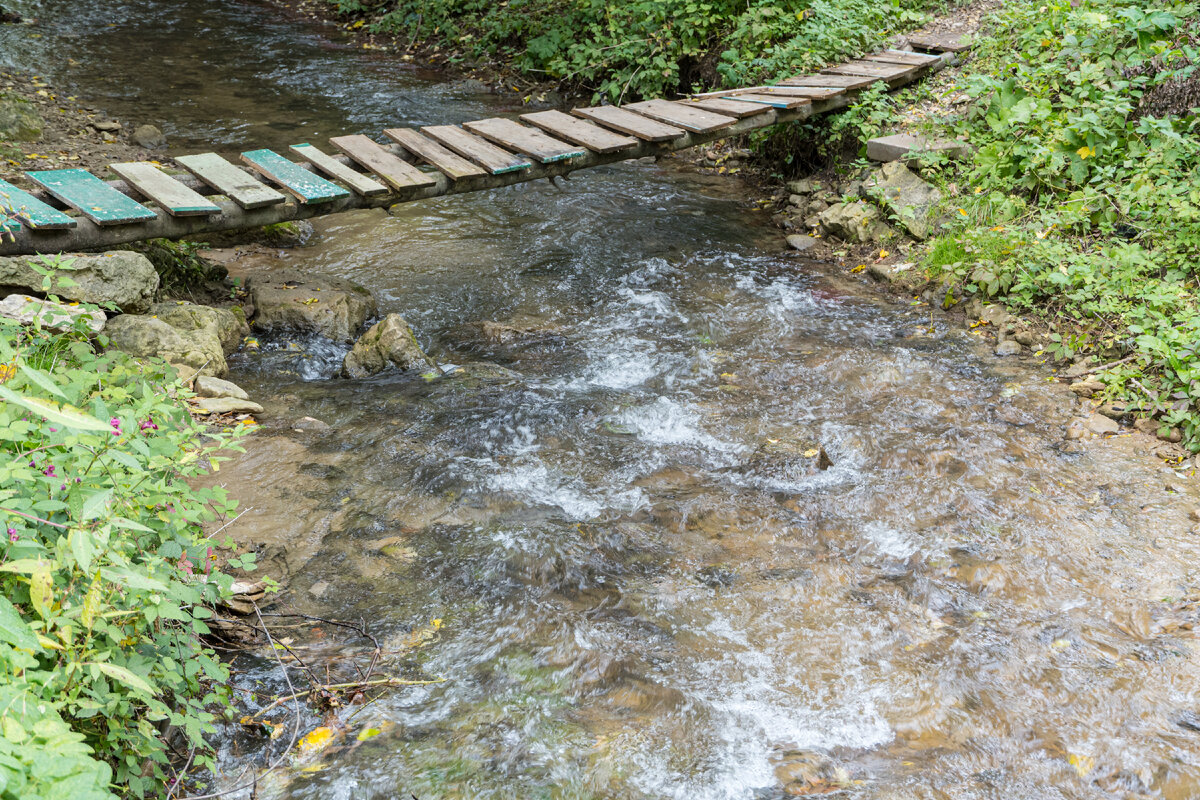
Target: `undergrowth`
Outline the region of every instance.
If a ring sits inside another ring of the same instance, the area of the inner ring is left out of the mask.
[[[413,43],[448,47],[458,60],[502,62],[506,67],[616,101],[664,96],[717,85],[740,86],[795,74],[878,47],[895,34],[924,24],[930,14],[954,5],[948,0],[631,0],[508,0],[499,4],[485,0],[324,0],[344,15],[358,16],[367,30],[397,35]]]
[[[1200,450],[1200,315],[1197,308],[1200,243],[1200,123],[1196,109],[1170,105],[1181,97],[1197,98],[1197,4],[1181,2],[1134,3],[1127,0],[1081,0],[1047,3],[1023,1],[1006,4],[995,21],[994,36],[983,41],[965,78],[972,109],[946,131],[970,141],[976,152],[958,179],[969,188],[959,199],[950,228],[932,242],[924,262],[930,275],[958,292],[1004,303],[1018,313],[1040,318],[1052,329],[1052,355],[1065,358],[1087,351],[1106,361],[1135,357],[1099,374],[1107,400],[1122,403],[1135,415],[1157,417],[1164,435],[1176,428],[1191,451]]]

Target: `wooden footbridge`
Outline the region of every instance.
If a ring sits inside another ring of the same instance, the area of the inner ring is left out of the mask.
[[[242,229],[361,208],[370,208],[554,177],[607,163],[660,155],[777,124],[799,120],[845,107],[855,93],[881,80],[896,89],[944,66],[950,54],[966,48],[954,40],[913,39],[913,50],[886,50],[815,74],[793,77],[777,84],[697,95],[680,101],[651,100],[620,106],[577,108],[570,114],[552,110],[521,114],[519,120],[497,117],[462,124],[384,130],[386,146],[362,134],[330,138],[333,154],[307,143],[290,147],[291,159],[266,148],[242,153],[240,166],[212,152],[174,158],[183,171],[169,173],[150,161],[110,165],[118,180],[107,181],[81,168],[27,172],[29,191],[0,180],[0,256],[90,250],[154,238],[195,238],[211,232]]]

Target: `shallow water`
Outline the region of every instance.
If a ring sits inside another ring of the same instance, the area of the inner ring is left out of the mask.
[[[341,275],[373,289],[384,312],[401,312],[435,359],[465,369],[434,381],[391,374],[360,382],[333,378],[343,349],[324,343],[278,341],[233,359],[233,378],[267,407],[264,429],[219,476],[249,506],[239,536],[287,546],[263,551],[266,562],[290,575],[280,608],[367,623],[390,652],[380,669],[437,684],[387,692],[360,709],[329,751],[271,777],[263,795],[293,798],[768,798],[836,792],[859,799],[1200,797],[1199,673],[1191,629],[1199,598],[1186,498],[1164,492],[1165,473],[1126,440],[1071,447],[1061,437],[1077,401],[1042,371],[1002,359],[922,305],[891,304],[827,267],[778,257],[779,235],[736,200],[738,187],[643,163],[584,172],[563,187],[535,184],[325,220],[319,245],[286,254],[289,266]],[[249,3],[184,1],[111,4],[116,31],[97,34],[91,3],[45,3],[79,41],[75,66],[59,76],[124,115],[138,109],[220,145],[285,144],[302,135],[375,130],[388,123],[453,121],[497,106],[457,96],[399,63],[328,42],[323,31]],[[154,39],[153,53],[205,76],[189,99],[155,93],[154,71],[127,53],[139,36]],[[219,741],[228,772],[281,746],[230,728]],[[285,688],[270,659],[239,658],[240,684],[269,697]],[[316,656],[357,652],[362,643],[329,628],[295,634]],[[502,342],[485,338],[473,322],[509,322],[528,332]],[[330,424],[328,432],[293,432],[291,421],[308,414]],[[101,58],[112,59],[112,81],[92,78]],[[0,27],[1,44],[26,46]],[[821,446],[834,466],[816,468]]]

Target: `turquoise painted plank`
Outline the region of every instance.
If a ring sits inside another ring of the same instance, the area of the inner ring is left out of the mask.
[[[282,186],[294,195],[304,204],[322,203],[351,196],[349,191],[317,175],[269,149],[260,149],[242,153],[241,158],[251,168]]]
[[[157,219],[157,214],[114,189],[102,180],[84,169],[63,169],[57,170],[28,172],[27,176],[43,187],[53,196],[64,203],[75,208],[98,225],[105,226],[147,221]]]
[[[0,179],[0,207],[12,214],[34,230],[45,230],[71,228],[78,226],[76,220],[56,209],[38,200],[26,192]]]
[[[15,218],[5,217],[0,220],[0,233],[14,233],[21,228],[21,223]],[[0,213],[8,213],[1,210],[0,210]]]

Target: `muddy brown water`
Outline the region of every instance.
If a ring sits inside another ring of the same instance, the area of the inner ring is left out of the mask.
[[[433,381],[391,374],[360,382],[334,378],[343,346],[279,339],[233,359],[233,378],[267,407],[264,428],[219,476],[248,506],[238,536],[265,543],[265,564],[289,580],[278,608],[366,622],[389,650],[382,671],[439,683],[389,692],[339,716],[350,721],[328,749],[271,775],[261,795],[292,798],[771,798],[829,793],[861,799],[1200,797],[1200,676],[1191,629],[1200,605],[1188,508],[1196,502],[1194,482],[1181,497],[1163,489],[1170,477],[1133,438],[1065,444],[1062,432],[1077,402],[1042,369],[992,356],[978,340],[920,305],[893,304],[828,267],[779,258],[779,236],[738,200],[738,187],[647,163],[582,173],[562,188],[538,184],[325,220],[319,245],[287,253],[281,264],[348,277],[375,291],[383,311],[403,313],[433,357],[464,370]],[[160,122],[182,151],[210,142],[227,151],[407,123],[449,122],[508,108],[499,100],[465,95],[398,60],[352,47],[332,32],[255,4],[194,0],[98,4],[59,0],[21,5],[40,25],[0,31],[5,62],[28,62],[127,119]],[[229,725],[215,739],[229,777],[278,753],[280,746]],[[238,660],[239,684],[262,702],[285,689],[273,661],[262,652]],[[331,628],[294,634],[317,657],[363,644]],[[330,429],[295,432],[293,420],[311,415]],[[478,322],[501,321],[520,330],[485,336]],[[821,446],[835,466],[815,468]]]

